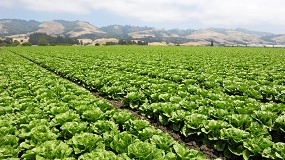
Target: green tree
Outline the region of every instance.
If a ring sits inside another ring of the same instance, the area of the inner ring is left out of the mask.
[[[22,43],[22,46],[29,46],[33,45],[29,42],[26,42]]]
[[[6,38],[5,42],[8,44],[12,45],[13,43],[13,39],[11,38]]]
[[[13,46],[17,46],[20,45],[20,42],[16,40],[14,40],[13,45]]]
[[[15,46],[15,43],[14,43],[12,38],[7,38],[3,40],[0,40],[0,46]],[[15,40],[16,44],[17,44],[20,42],[16,41]]]
[[[148,42],[140,41],[139,40],[137,44],[140,45],[148,45]]]
[[[118,43],[112,42],[106,42],[106,45],[116,45]]]
[[[43,37],[41,37],[38,41],[38,45],[41,46],[47,46],[48,44],[47,40]]]

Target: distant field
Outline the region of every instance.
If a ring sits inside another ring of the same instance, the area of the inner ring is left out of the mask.
[[[13,73],[10,82],[18,83],[12,79],[17,76],[18,81],[22,81],[21,77],[38,71],[40,75],[35,74],[36,77],[43,77],[46,73],[48,83],[38,82],[34,78],[32,83],[24,80],[21,84],[25,88],[8,93],[15,99],[8,102],[14,103],[18,98],[22,99],[28,88],[34,88],[33,83],[44,83],[38,88],[43,88],[42,94],[47,95],[46,99],[53,99],[53,94],[49,92],[49,88],[58,83],[55,76],[51,76],[49,72],[44,71],[38,65],[84,87],[91,91],[99,94],[107,99],[122,102],[124,106],[169,128],[185,137],[201,141],[210,148],[220,152],[229,159],[241,158],[248,159],[266,158],[273,159],[285,159],[285,49],[269,48],[233,48],[211,47],[187,47],[113,46],[105,47],[21,47],[7,48],[0,50],[1,64],[7,70],[1,69],[0,76],[6,77]],[[153,142],[151,136],[144,140],[140,139],[141,143],[155,144],[158,154],[165,156],[157,158],[171,159],[170,155],[178,159],[184,159],[175,145],[165,150],[159,144]],[[64,107],[70,106],[74,96],[79,96],[78,101],[81,101],[79,92],[66,89],[70,97],[57,97],[57,102],[65,101]],[[119,152],[115,149],[105,144],[106,151],[111,152],[115,155],[126,153],[125,156],[137,159],[136,155],[130,151]],[[5,104],[2,99],[0,104],[1,120],[5,119],[10,112],[5,112]],[[73,106],[73,110],[78,111],[79,121],[89,123],[88,118],[82,118],[81,110]],[[24,127],[16,127],[11,135],[18,137],[25,136],[18,133]],[[188,150],[187,154],[191,152],[192,158],[196,156],[197,159],[203,157],[202,153]],[[77,151],[75,141],[63,145]],[[47,123],[54,122],[55,117],[45,117],[49,120],[35,123]],[[29,146],[25,151],[31,149],[27,154],[37,155],[36,151]],[[55,115],[59,129],[66,123],[61,123],[60,118]],[[76,158],[76,152],[69,151],[72,158]],[[5,88],[4,81],[0,81],[2,92]],[[45,110],[47,106],[51,106],[50,102],[40,107]],[[75,134],[68,138],[75,139],[81,134]],[[29,61],[33,66],[23,69]],[[132,132],[137,140],[139,136]],[[41,149],[41,145],[33,144],[37,147]],[[88,101],[89,97],[87,95],[84,99]],[[61,106],[57,106],[57,110],[61,110]],[[60,88],[57,92],[64,92]],[[13,112],[22,113],[14,110],[12,107]],[[160,144],[165,145],[161,139]],[[135,144],[129,144],[132,148]],[[37,117],[31,118],[36,121]],[[101,136],[99,131],[96,135]]]

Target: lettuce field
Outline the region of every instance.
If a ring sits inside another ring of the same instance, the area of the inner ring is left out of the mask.
[[[285,159],[285,50],[276,48],[238,48],[204,47],[143,47],[139,46],[69,47],[16,47],[0,48],[0,159],[108,159],[112,160],[123,159],[156,160],[167,159],[171,160],[204,159]]]

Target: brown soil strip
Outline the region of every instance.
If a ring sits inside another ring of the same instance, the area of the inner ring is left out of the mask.
[[[177,141],[182,144],[184,144],[190,149],[198,149],[205,155],[207,159],[216,159],[218,158],[222,159],[226,159],[223,153],[219,152],[214,149],[210,148],[206,145],[205,145],[200,141],[193,138],[187,138],[185,137],[181,134],[173,131],[170,127],[160,124],[154,120],[141,115],[139,111],[135,111],[130,109],[126,106],[125,107],[121,101],[111,99],[103,95],[102,95],[98,92],[91,91],[85,87],[78,83],[73,82],[72,80],[59,73],[56,73],[52,70],[43,64],[37,62],[29,58],[15,52],[10,51],[13,53],[23,58],[28,60],[37,65],[62,78],[65,79],[71,83],[73,83],[79,86],[80,87],[85,89],[92,93],[92,94],[98,98],[106,99],[109,103],[111,103],[117,109],[123,109],[128,111],[138,118],[142,120],[145,120],[158,129],[162,130],[162,131],[167,133],[171,136]]]

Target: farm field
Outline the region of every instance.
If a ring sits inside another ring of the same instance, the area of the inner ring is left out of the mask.
[[[174,140],[171,136],[152,126],[146,121],[140,120],[127,111],[123,110],[118,110],[106,100],[94,97],[90,92],[66,80],[55,75],[33,63],[9,51],[1,49],[0,52],[0,159],[85,159],[96,159],[101,160],[105,159],[116,160],[141,159],[206,159],[205,155],[198,150],[190,149]]]
[[[227,159],[285,159],[285,50],[273,48],[231,48],[209,47],[168,47],[113,46],[109,47],[23,47],[5,48],[0,51],[1,63],[1,104],[1,126],[8,131],[1,133],[3,138],[8,137],[7,143],[1,144],[1,154],[11,151],[11,157],[20,155],[27,158],[56,156],[51,158],[65,158],[54,152],[41,155],[42,151],[47,149],[54,145],[65,148],[71,158],[82,158],[90,156],[96,157],[100,152],[105,156],[113,156],[117,158],[176,159],[206,158],[203,154],[196,150],[189,150],[171,138],[167,134],[157,130],[144,121],[138,120],[126,111],[117,110],[104,100],[95,97],[71,83],[50,73],[46,69],[110,100],[115,100],[123,103],[125,107],[138,112],[142,115],[172,129],[186,138],[192,138],[222,153]],[[83,141],[90,137],[95,139],[96,143],[91,146],[82,146]],[[36,136],[51,137],[44,140],[38,140]],[[146,155],[140,155],[141,151],[134,149],[142,149]],[[124,138],[132,140],[123,143]],[[6,146],[11,146],[10,150],[5,150]],[[34,129],[39,135],[33,135]],[[147,150],[139,146],[147,146]],[[118,145],[114,144],[117,139]],[[124,143],[123,147],[118,144]],[[58,148],[59,152],[64,149]]]

